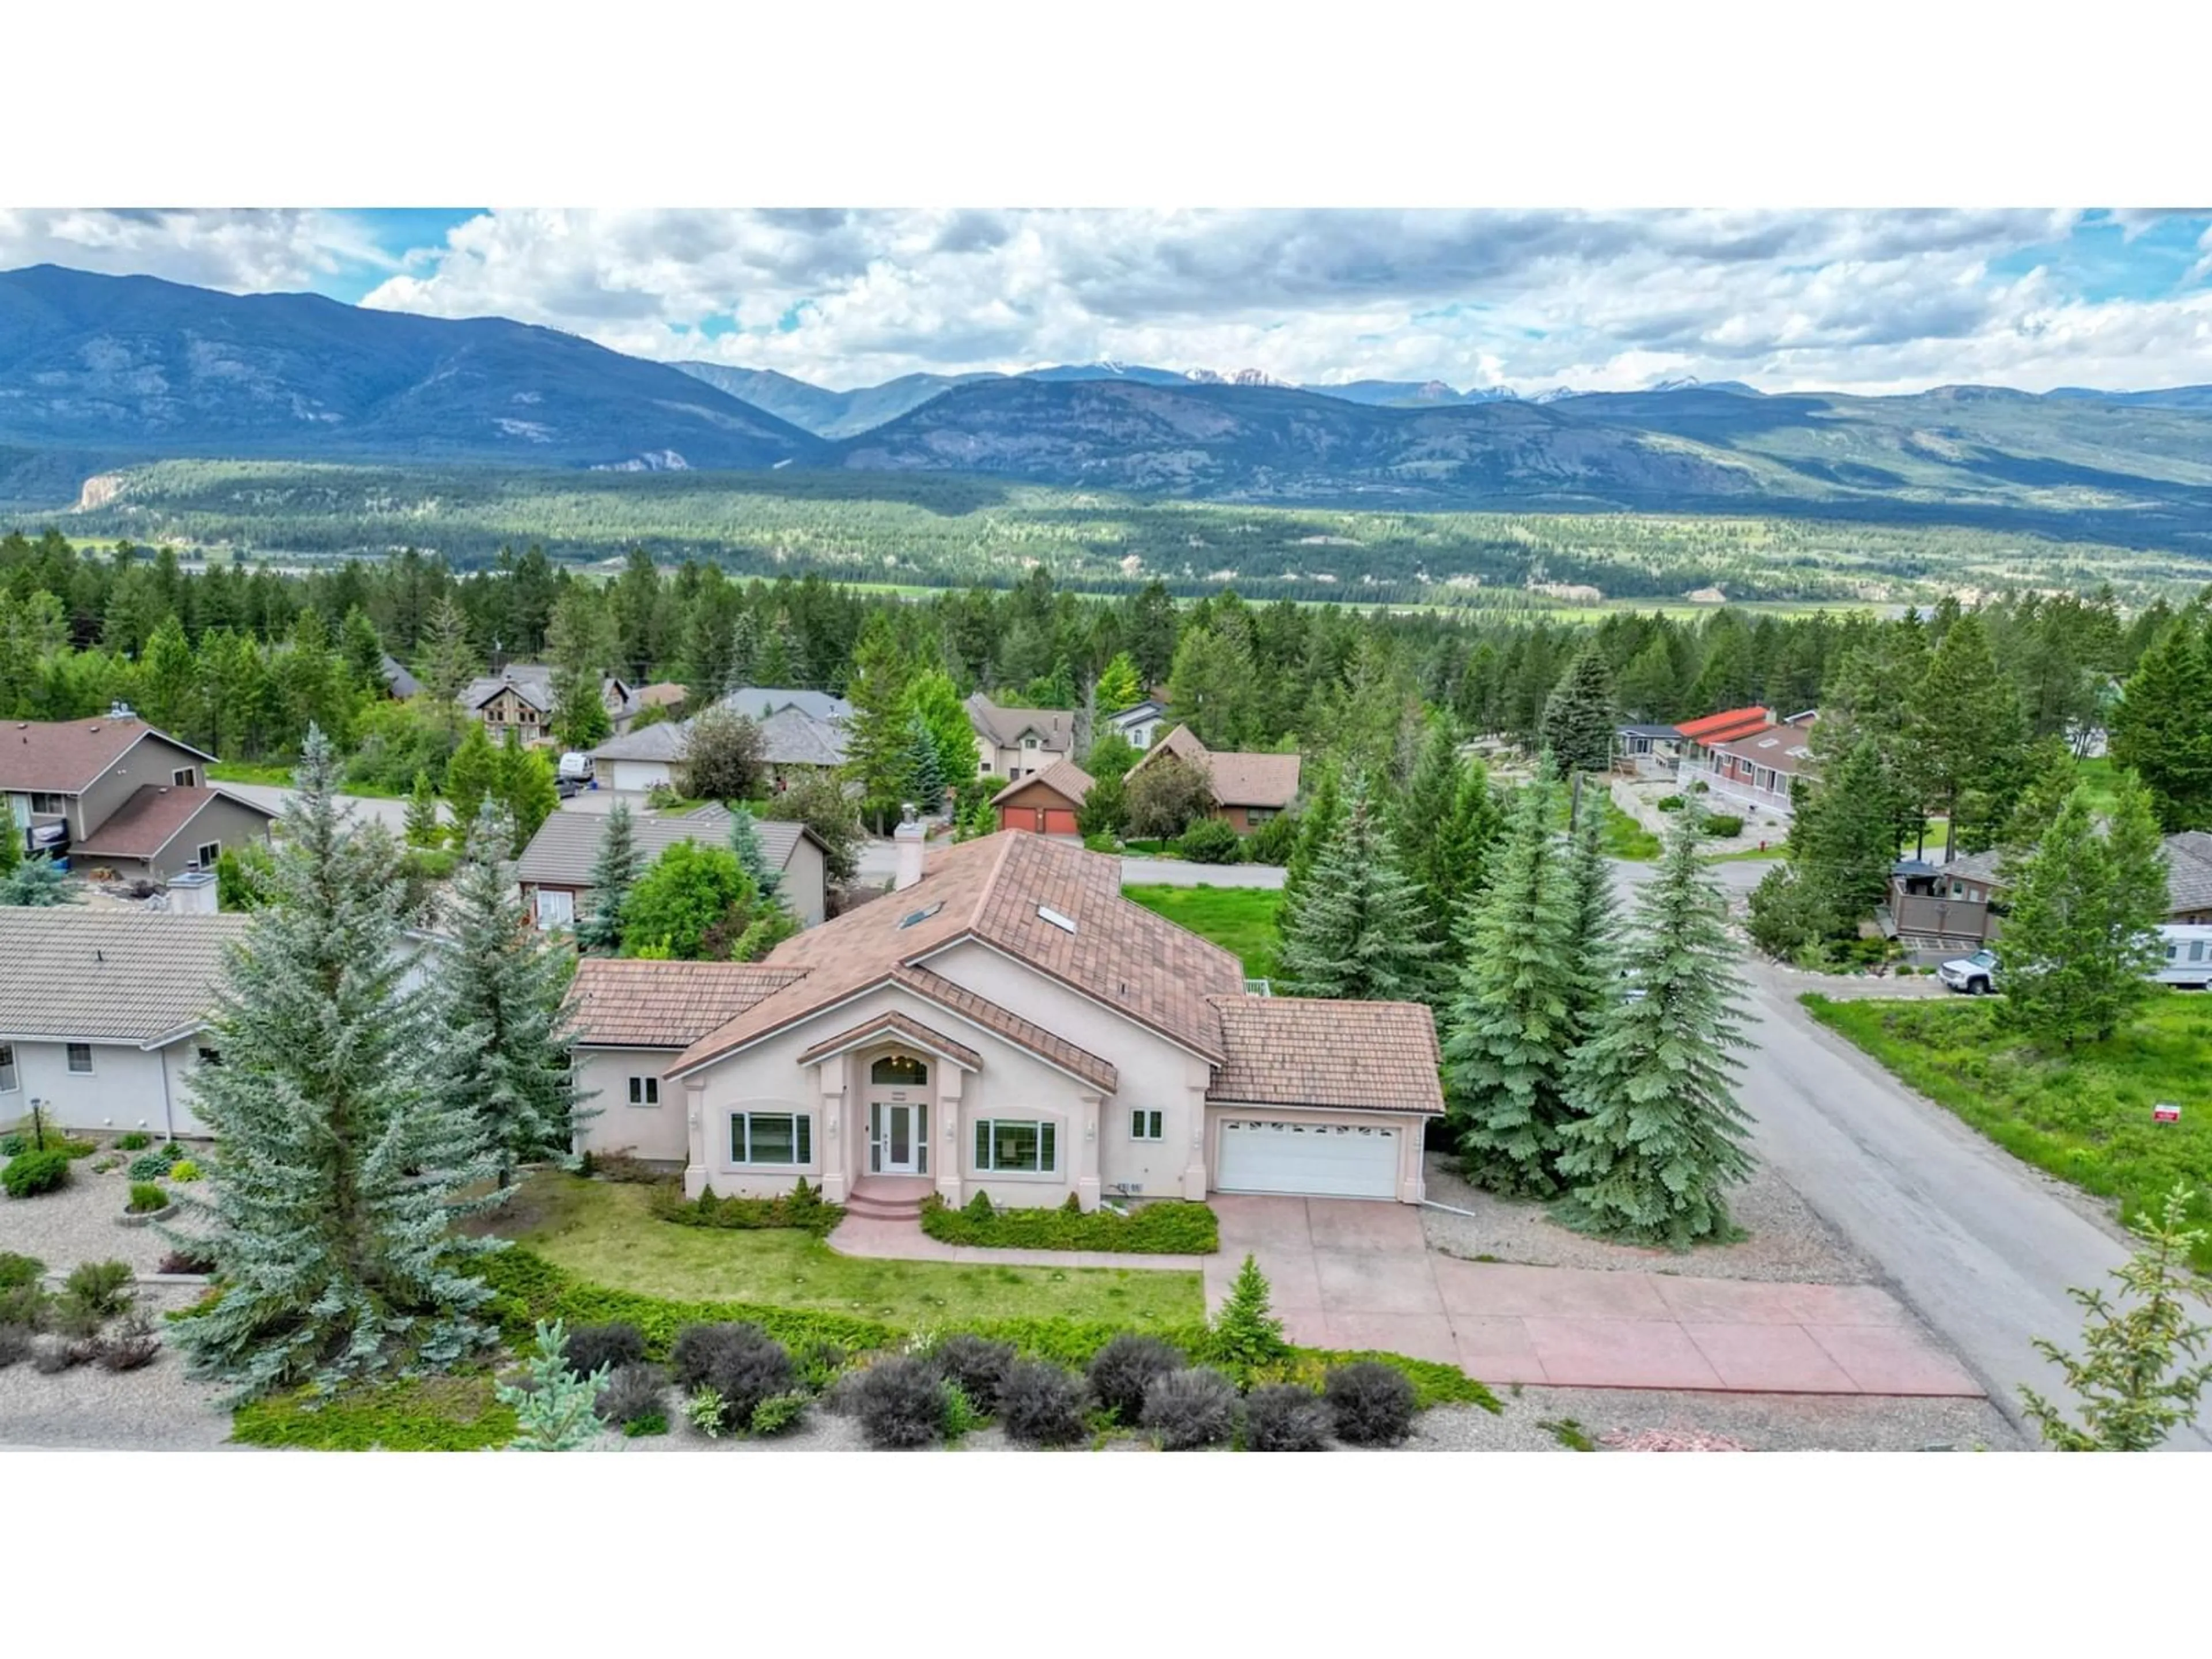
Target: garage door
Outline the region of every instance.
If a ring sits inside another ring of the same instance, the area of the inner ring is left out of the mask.
[[[1215,1187],[1220,1191],[1395,1199],[1399,1164],[1399,1132],[1394,1127],[1226,1119],[1221,1121]]]

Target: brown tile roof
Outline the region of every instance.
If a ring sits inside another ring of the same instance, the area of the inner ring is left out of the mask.
[[[1722,712],[1681,723],[1675,728],[1686,740],[1708,744],[1729,740],[1758,730],[1770,723],[1769,711],[1762,707],[1753,706]]]
[[[570,990],[574,1041],[589,1046],[680,1048],[800,977],[798,971],[757,963],[677,963],[586,957],[580,963]]]
[[[188,746],[132,717],[106,717],[65,722],[0,722],[0,788],[25,792],[78,793],[97,781],[134,745],[150,736],[205,763],[216,758]]]
[[[1235,956],[1121,896],[1119,860],[1021,831],[1005,831],[944,849],[919,882],[787,940],[772,952],[771,964],[804,969],[807,976],[740,1013],[691,1046],[675,1065],[688,1070],[886,981],[896,969],[923,962],[939,950],[969,939],[986,943],[1218,1063],[1221,1054],[1220,1027],[1206,997],[1242,990],[1243,968]],[[1048,908],[1073,925],[1072,933],[1039,914]]]
[[[1286,808],[1297,797],[1301,775],[1301,757],[1296,754],[1211,750],[1184,726],[1179,725],[1153,744],[1126,775],[1133,777],[1158,754],[1170,751],[1208,775],[1216,803],[1222,806]]]
[[[1432,1013],[1423,1005],[1237,995],[1215,998],[1228,1058],[1206,1095],[1209,1102],[1441,1114],[1444,1109],[1439,1079],[1440,1062]]]
[[[185,915],[137,911],[97,911],[71,906],[47,908],[0,907],[0,1038],[145,1042],[191,1028],[211,1012],[222,972],[223,947],[243,935],[249,919],[241,914]]]
[[[878,1013],[814,1045],[799,1056],[798,1064],[813,1064],[857,1043],[882,1036],[896,1036],[939,1053],[973,1070],[981,1066],[981,1056],[975,1051],[901,1011],[890,1010]]]
[[[1096,781],[1071,761],[1062,758],[1030,775],[1013,781],[991,799],[993,806],[1012,803],[1020,793],[1035,787],[1049,790],[1073,806],[1080,807]]]
[[[1042,749],[1064,753],[1073,747],[1074,715],[1071,710],[1000,707],[978,692],[966,699],[964,706],[976,731],[1000,747],[1018,748],[1023,732],[1033,729],[1040,736]]]
[[[1020,1047],[1111,1094],[1118,1088],[1118,1068],[1111,1062],[1096,1055],[988,1000],[976,993],[922,968],[907,967],[894,971],[893,981],[970,1019]]]
[[[273,822],[277,815],[242,797],[218,788],[147,784],[136,790],[125,804],[72,850],[87,857],[151,858],[177,838],[201,812],[221,799]]]

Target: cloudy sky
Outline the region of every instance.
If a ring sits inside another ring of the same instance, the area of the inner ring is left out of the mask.
[[[309,289],[362,305],[453,317],[495,314],[551,325],[645,357],[702,358],[850,387],[918,370],[1009,369],[1104,359],[1180,369],[1256,368],[1286,381],[1440,379],[1457,386],[1631,388],[1678,376],[1745,380],[1762,388],[1899,392],[1955,382],[2139,388],[2212,381],[2212,209],[2160,210],[1775,211],[511,210],[0,210],[0,269],[46,261],[103,271],[144,273],[236,291]]]

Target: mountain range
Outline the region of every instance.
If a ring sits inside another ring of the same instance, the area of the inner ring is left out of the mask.
[[[1744,384],[1676,382],[1636,392],[1460,391],[1442,383],[1370,380],[1294,388],[1254,372],[1200,374],[1115,363],[1070,364],[1017,374],[910,375],[878,386],[836,392],[769,371],[643,362],[556,331],[496,319],[448,320],[353,307],[313,295],[230,295],[144,277],[110,277],[44,266],[0,274],[0,499],[46,507],[72,501],[87,477],[157,458],[461,463],[560,468],[972,475],[988,478],[1214,501],[1506,510],[1787,514],[1899,522],[1956,521],[2212,553],[2212,386],[2128,393],[1951,386],[1904,398],[1759,392]]]

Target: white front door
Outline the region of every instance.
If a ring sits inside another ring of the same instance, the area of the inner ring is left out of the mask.
[[[1214,1186],[1218,1191],[1383,1199],[1396,1197],[1400,1156],[1397,1130],[1391,1127],[1239,1119],[1221,1121]]]
[[[890,1175],[917,1175],[927,1171],[927,1104],[914,1103],[876,1101],[870,1104],[870,1173]]]

